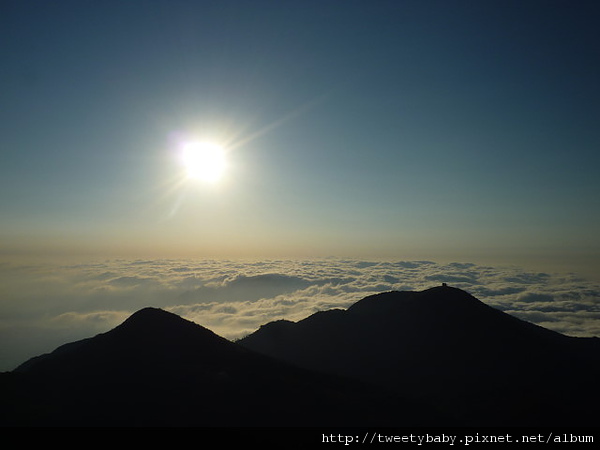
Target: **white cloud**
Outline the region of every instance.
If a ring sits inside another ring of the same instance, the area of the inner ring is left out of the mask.
[[[0,269],[0,287],[3,300],[0,327],[0,370],[9,370],[30,357],[51,350],[61,344],[109,330],[140,308],[151,306],[164,308],[196,322],[227,338],[238,339],[273,319],[299,320],[319,310],[347,307],[370,294],[391,290],[421,290],[444,282],[466,290],[490,305],[514,315],[557,331],[576,336],[600,335],[600,286],[573,276],[529,272],[513,267],[494,267],[463,263],[440,264],[429,261],[366,261],[326,259],[311,261],[227,261],[125,260],[66,266],[25,266],[3,265]]]

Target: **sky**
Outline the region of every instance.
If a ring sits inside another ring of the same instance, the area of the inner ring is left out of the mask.
[[[2,2],[1,22],[0,202],[2,254],[150,254],[176,256],[331,256],[483,258],[503,257],[505,261],[568,259],[598,268],[600,260],[598,151],[599,57],[598,2],[522,1],[226,1],[65,1]],[[206,186],[183,179],[176,148],[188,141],[211,141],[227,149],[228,169],[218,185]]]
[[[59,302],[60,294],[72,299],[68,266],[143,261],[257,261],[430,261],[436,264],[474,264],[478,267],[520,266],[523,273],[546,273],[555,288],[559,280],[585,279],[600,283],[600,199],[598,106],[600,102],[600,4],[595,1],[469,1],[415,0],[195,1],[173,0],[23,2],[7,0],[0,3],[0,273],[4,281],[0,332],[12,340],[34,322],[14,328],[18,317],[52,318],[67,314],[131,312],[145,291],[131,288],[116,306],[97,293],[126,288],[123,284],[97,286],[98,292],[80,291],[78,304]],[[204,143],[223,149],[223,175],[213,182],[191,178],[182,157],[185,147]],[[54,280],[48,293],[58,306],[43,297],[46,278]],[[282,264],[268,273],[288,276],[287,264]],[[248,276],[248,265],[240,265],[237,275]]]

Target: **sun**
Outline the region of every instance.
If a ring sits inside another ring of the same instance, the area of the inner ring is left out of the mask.
[[[224,176],[226,165],[225,150],[220,146],[212,143],[204,142],[188,142],[183,146],[182,153],[182,161],[187,173],[188,178],[202,181],[210,183],[216,183]]]

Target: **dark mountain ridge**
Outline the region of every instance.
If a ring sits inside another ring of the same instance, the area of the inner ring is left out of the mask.
[[[593,401],[600,398],[596,380],[600,373],[600,340],[593,338],[571,338],[524,321],[490,307],[464,291],[446,285],[419,292],[388,292],[367,297],[347,309],[317,313],[299,322],[279,321],[265,325],[239,342],[243,346],[304,367],[355,378],[389,388],[398,393],[426,403],[434,403],[463,423],[478,425],[548,425],[596,423],[596,415],[593,411]]]
[[[240,341],[234,343],[194,323],[160,309],[144,307],[110,332],[61,346],[52,353],[30,359],[11,373],[0,374],[0,425],[101,426],[432,426],[439,425],[532,426],[595,426],[600,395],[597,381],[600,374],[600,339],[571,338],[521,320],[490,307],[464,291],[444,286],[417,292],[389,292],[366,297],[345,310],[322,311],[296,323],[283,320],[270,323]]]
[[[52,353],[31,359],[11,373],[2,374],[0,386],[3,390],[2,424],[7,425],[101,426],[269,426],[397,424],[414,425],[442,420],[434,411],[382,389],[377,389],[360,382],[303,369],[255,352],[225,339],[205,328],[160,309],[146,308],[139,311],[111,331],[60,347]]]

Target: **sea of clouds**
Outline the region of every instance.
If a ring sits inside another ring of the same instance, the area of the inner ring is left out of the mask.
[[[229,261],[217,260],[116,260],[74,265],[24,264],[0,264],[0,371],[11,370],[31,357],[51,351],[59,345],[110,330],[136,311],[147,306],[160,307],[206,327],[224,337],[234,340],[253,332],[261,325],[277,319],[300,320],[317,311],[347,307],[368,295],[391,290],[420,290],[445,283],[465,290],[489,305],[523,319],[571,336],[600,336],[600,285],[571,274],[553,274],[527,271],[517,267],[494,267],[468,263],[438,263],[430,261],[366,261],[342,259],[316,260]]]

